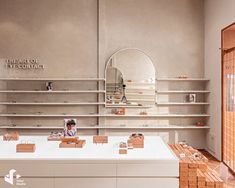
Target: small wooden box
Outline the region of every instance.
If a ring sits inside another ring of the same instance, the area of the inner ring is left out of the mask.
[[[119,154],[127,154],[127,149],[121,148],[119,150]]]
[[[108,143],[108,136],[104,136],[96,135],[97,136],[93,136],[93,143],[95,144],[102,143],[100,144]]]
[[[16,152],[35,152],[36,147],[35,144],[17,144],[16,147]]]
[[[19,140],[19,133],[18,132],[14,132],[12,133],[7,133],[3,135],[3,140],[6,141],[15,141]]]
[[[81,148],[85,145],[86,141],[84,140],[79,140],[78,138],[72,137],[66,137],[61,139],[61,143],[59,145],[60,148]]]

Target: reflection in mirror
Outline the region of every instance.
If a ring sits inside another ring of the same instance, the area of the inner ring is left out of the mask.
[[[151,60],[145,53],[137,49],[124,49],[119,51],[112,55],[107,64],[106,69],[106,107],[110,107],[141,106],[145,107],[148,106],[153,106],[155,103],[155,69]]]

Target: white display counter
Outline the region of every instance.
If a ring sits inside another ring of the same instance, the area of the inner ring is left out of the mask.
[[[155,137],[145,136],[145,147],[141,149],[128,150],[128,154],[124,155],[120,155],[118,151],[118,146],[120,142],[127,141],[128,137],[123,137],[115,136],[109,137],[109,144],[92,144],[92,136],[81,136],[80,138],[86,140],[86,145],[82,148],[59,148],[59,141],[47,141],[47,136],[21,136],[19,141],[5,141],[0,137],[0,188],[15,187],[20,187],[15,177],[14,186],[4,181],[4,176],[9,173],[9,170],[14,169],[23,177],[19,178],[25,182],[23,187],[32,188],[76,188],[126,188],[130,187],[141,188],[154,188],[158,187],[171,188],[179,188],[179,162],[176,157],[160,137]],[[16,153],[16,144],[23,142],[33,142],[37,145],[35,153]]]

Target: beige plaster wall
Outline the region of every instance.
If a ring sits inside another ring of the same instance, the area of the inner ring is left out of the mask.
[[[204,55],[203,50],[204,31],[203,2],[202,0],[123,0],[100,0],[100,10],[102,13],[100,16],[100,33],[101,37],[100,52],[101,56],[100,69],[102,71],[108,57],[118,50],[122,48],[134,47],[142,50],[150,56],[156,68],[157,76],[161,77],[164,76],[168,77],[177,76],[181,74],[186,74],[192,77],[199,77],[204,75],[203,56]]]
[[[0,66],[0,77],[63,77],[97,77],[98,72],[97,59],[97,0],[45,0],[35,1],[27,0],[15,1],[1,0],[0,3]],[[96,101],[96,94],[71,94],[67,95],[63,94],[37,94],[14,94],[7,97],[8,101],[30,102],[34,101],[49,102],[61,102],[66,101],[71,102]],[[39,112],[53,114],[59,113],[76,114],[80,114],[92,112],[97,113],[97,106],[91,106],[84,108],[76,107],[50,106],[52,107],[32,106],[27,107],[23,106],[13,107],[8,106],[7,108],[1,108],[3,113],[35,113]],[[37,125],[50,126],[63,126],[63,118],[8,118],[7,124],[14,124],[24,126],[33,126]],[[20,70],[6,69],[4,61],[6,58],[13,59],[21,59],[30,58],[37,59],[39,63],[45,65],[45,70]],[[10,82],[6,85],[6,89],[20,89],[31,90],[36,89],[45,90],[45,82],[28,82]],[[54,89],[93,89],[97,89],[97,84],[92,83],[62,82],[54,82]],[[79,119],[79,125],[89,124],[97,124],[96,118],[88,119],[82,119]],[[26,132],[39,134],[41,131],[26,131]],[[1,93],[1,101],[7,101]],[[51,131],[46,129],[46,134]],[[6,124],[2,120],[0,124]]]
[[[2,62],[0,68],[3,72],[4,76],[15,77],[22,77],[26,76],[33,77],[97,77],[97,4],[96,0],[44,0],[36,1],[26,0],[16,1],[0,0],[0,58],[34,58],[38,59],[40,63],[45,65],[45,69],[42,71],[8,71],[4,68]]]
[[[203,0],[85,0],[46,0],[38,1],[24,0],[18,1],[0,0],[0,58],[37,58],[46,68],[42,71],[11,71],[4,69],[3,63],[0,64],[1,76],[20,77],[104,77],[104,73],[106,62],[113,53],[122,48],[139,48],[149,55],[153,61],[156,71],[156,77],[174,77],[185,74],[191,77],[204,77],[204,71],[204,7]],[[185,140],[201,148],[205,147],[205,131],[183,131],[176,134],[178,141]],[[175,113],[194,113],[202,111],[199,106],[195,109],[186,107],[174,108],[151,108],[148,113],[170,112]],[[44,97],[42,101],[68,101],[95,100],[96,96],[84,96],[58,96],[54,98]],[[45,112],[53,111],[58,113],[67,112],[87,113],[91,112],[98,113],[96,106],[87,109],[81,108],[44,108]],[[150,119],[141,123],[149,122],[153,124],[172,124],[176,123],[188,124],[195,123],[194,120],[183,119],[179,120],[156,120]],[[33,85],[27,84],[22,85],[12,84],[6,85],[9,89],[17,87],[30,88],[43,88],[45,83],[38,83]],[[63,84],[54,86],[59,87],[81,88],[95,89],[97,85],[82,84],[78,85],[74,84],[69,85]],[[137,124],[132,120],[126,120],[118,122],[111,119],[107,121],[99,120],[99,124],[120,124],[124,123],[132,125]],[[165,131],[162,136],[168,141],[171,135],[175,135],[175,131]],[[25,108],[7,108],[8,112],[25,112]],[[81,124],[95,124],[98,119],[81,120]],[[43,120],[43,124],[57,124],[62,121],[53,120],[49,121]],[[28,113],[42,111],[38,107],[26,109]],[[178,85],[169,85],[165,84],[163,89],[170,89],[179,88]],[[18,120],[14,118],[13,122],[25,123],[24,119]],[[167,100],[184,100],[183,96]],[[30,100],[26,96],[17,100]],[[104,112],[105,108],[99,107],[100,113]],[[196,85],[183,86],[193,89]],[[15,100],[15,96],[8,96],[10,100]],[[130,109],[130,113],[137,113],[141,110],[134,111]],[[124,134],[120,132],[112,132],[109,134]],[[145,134],[159,134],[155,131]],[[33,96],[33,100],[37,100],[37,96]],[[102,83],[98,87],[103,88]],[[103,101],[103,95],[99,99]]]

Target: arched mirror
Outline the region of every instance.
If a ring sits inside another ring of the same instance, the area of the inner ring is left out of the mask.
[[[107,63],[105,72],[106,78],[106,107],[122,107],[137,106],[141,107],[152,106],[155,104],[155,69],[151,60],[145,53],[138,49],[122,49],[112,55],[109,59]]]

